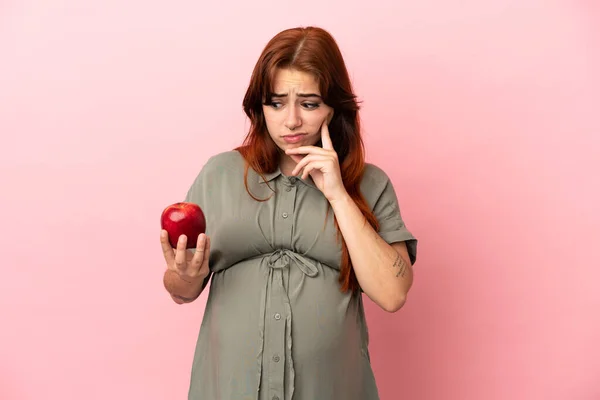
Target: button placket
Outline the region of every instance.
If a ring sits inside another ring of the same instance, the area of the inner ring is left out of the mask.
[[[270,393],[275,397],[283,395],[284,387],[284,363],[279,363],[278,355],[285,351],[285,336],[286,322],[284,312],[282,307],[285,301],[284,298],[285,294],[281,285],[283,269],[279,268],[274,270],[272,291],[271,291],[273,311],[272,317],[273,319],[270,325],[269,340],[268,348],[271,355],[268,363],[269,377],[269,385]]]
[[[285,387],[284,379],[286,372],[288,344],[291,345],[286,338],[286,329],[289,329],[288,320],[291,316],[289,306],[286,302],[287,295],[285,291],[284,278],[289,272],[289,261],[288,256],[284,254],[284,258],[276,262],[285,262],[288,266],[280,265],[273,273],[269,293],[271,308],[271,321],[268,325],[269,332],[263,360],[264,367],[268,369],[268,389],[270,398],[274,400],[283,399]],[[275,214],[279,216],[275,229],[276,246],[291,249],[292,243],[292,236],[294,220],[293,216],[297,189],[297,177],[282,178],[278,183],[280,189]]]

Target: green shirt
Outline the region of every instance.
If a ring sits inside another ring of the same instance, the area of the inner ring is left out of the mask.
[[[341,259],[341,244],[337,243],[332,210],[326,215],[329,203],[310,177],[306,180],[281,174],[279,170],[266,176],[273,193],[259,175],[250,168],[248,174],[248,186],[255,197],[268,200],[260,203],[249,196],[244,185],[244,160],[239,152],[232,150],[215,155],[208,160],[188,191],[186,201],[197,203],[204,211],[207,223],[206,234],[211,238],[210,267],[212,275],[206,307],[195,351],[188,399],[196,400],[375,400],[379,397],[369,358],[367,328],[361,294],[341,293],[338,281]],[[378,167],[367,163],[360,189],[380,222],[380,234],[387,243],[406,241],[412,263],[416,258],[417,240],[406,228],[401,216],[395,191],[387,175]]]

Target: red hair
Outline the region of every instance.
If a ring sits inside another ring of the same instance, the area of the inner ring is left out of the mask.
[[[247,181],[249,166],[264,178],[264,174],[276,171],[280,161],[280,150],[269,136],[263,112],[263,104],[270,99],[273,92],[273,79],[278,68],[289,68],[312,74],[317,80],[324,103],[333,108],[334,114],[329,126],[332,142],[339,159],[342,179],[346,190],[358,207],[369,224],[377,231],[379,227],[378,222],[360,191],[360,184],[364,171],[364,144],[361,137],[360,123],[358,114],[359,108],[341,52],[333,37],[325,30],[314,27],[285,29],[270,40],[259,57],[252,74],[249,86],[243,100],[243,108],[251,123],[251,127],[241,146],[236,148],[246,160],[244,176],[246,190],[256,201],[264,201],[269,199],[258,199],[250,193]],[[359,290],[359,284],[353,269],[349,252],[334,215],[334,223],[337,230],[337,240],[342,240],[342,255],[339,282],[343,292]]]

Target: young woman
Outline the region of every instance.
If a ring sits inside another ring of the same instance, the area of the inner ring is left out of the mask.
[[[401,216],[395,191],[386,173],[374,165],[365,163],[357,103],[343,58],[333,36],[318,27],[287,29],[271,39],[257,61],[242,105],[252,124],[242,146],[210,157],[188,191],[185,201],[197,203],[207,215],[207,233],[200,235],[195,252],[185,250],[186,238],[181,236],[176,249],[171,248],[165,231],[160,234],[167,267],[163,283],[176,303],[187,303],[197,299],[212,275],[209,294],[194,356],[189,393],[189,400],[245,399],[280,400],[376,400],[378,393],[369,358],[367,329],[361,294],[365,294],[387,312],[396,312],[404,304],[413,280],[412,266],[416,259],[417,240],[406,227]]]

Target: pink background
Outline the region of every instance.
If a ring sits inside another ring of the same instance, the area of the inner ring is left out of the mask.
[[[185,399],[194,347],[207,293],[187,307],[174,304],[162,287],[164,265],[158,241],[160,213],[165,205],[181,200],[208,156],[239,144],[248,126],[240,105],[254,62],[269,38],[286,27],[315,24],[329,29],[340,43],[361,101],[369,161],[382,166],[394,180],[407,224],[421,240],[415,282],[404,309],[389,315],[367,302],[373,364],[383,400],[501,400],[600,400],[599,186],[600,130],[600,6],[594,1],[515,0],[318,2],[196,1],[77,1],[5,0],[0,3],[0,107],[1,157],[0,400]]]

